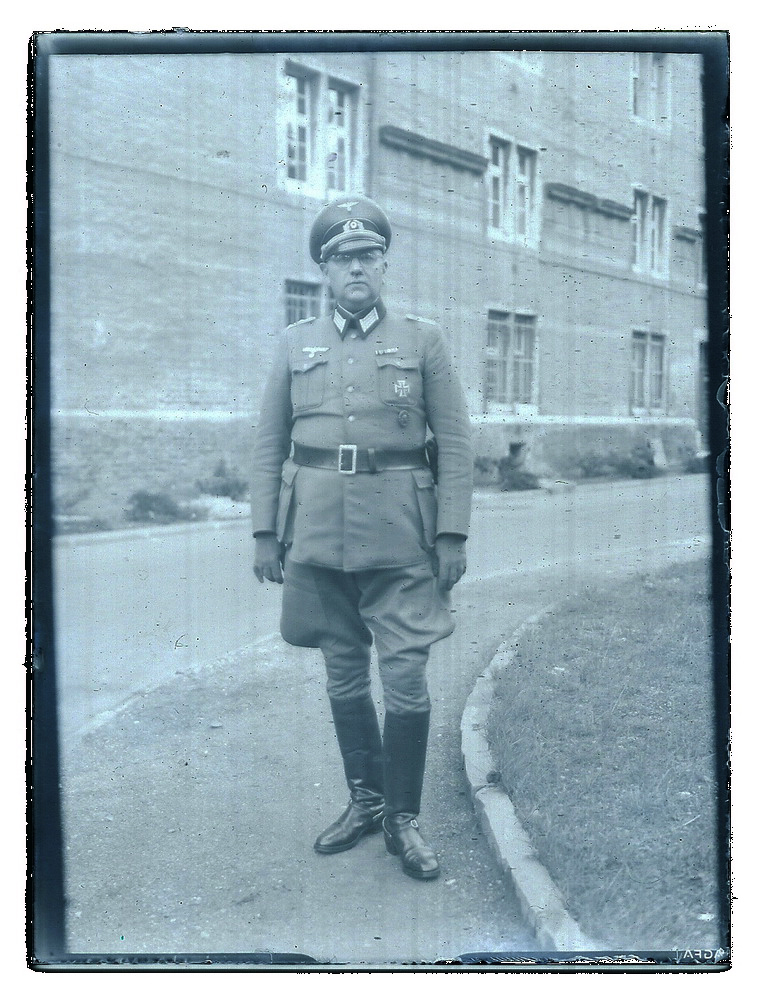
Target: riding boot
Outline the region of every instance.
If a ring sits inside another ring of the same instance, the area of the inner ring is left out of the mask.
[[[384,783],[385,799],[383,828],[387,852],[400,856],[404,872],[412,878],[427,880],[436,878],[440,871],[437,857],[421,836],[417,820],[420,808],[429,726],[429,711],[403,714],[386,713],[383,738],[384,760]]]
[[[343,700],[330,700],[335,729],[351,799],[343,814],[317,838],[313,848],[319,853],[327,854],[338,853],[352,848],[363,836],[380,830],[383,812],[383,782],[382,747],[375,705],[370,696]]]

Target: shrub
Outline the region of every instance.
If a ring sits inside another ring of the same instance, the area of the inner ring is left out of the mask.
[[[234,470],[228,470],[225,460],[221,460],[215,468],[211,477],[197,482],[197,487],[202,494],[221,497],[227,497],[235,501],[240,501],[246,498],[248,491],[248,482]]]
[[[507,457],[498,461],[497,465],[499,477],[499,486],[501,491],[512,491],[531,490],[539,488],[539,478],[534,474],[522,468],[518,467],[515,458]]]
[[[629,453],[613,449],[603,452],[593,452],[580,455],[578,461],[579,471],[582,478],[649,478],[657,474],[658,470],[655,465],[653,451],[648,441],[635,446]]]
[[[581,476],[586,479],[593,478],[611,477],[617,474],[617,461],[614,453],[588,453],[580,456],[578,464]]]
[[[488,457],[480,456],[476,456],[474,463],[474,477],[476,485],[488,485],[498,482],[498,464],[496,460]]]
[[[167,494],[162,492],[152,492],[144,490],[138,490],[130,496],[125,512],[126,519],[135,522],[164,524],[204,519],[204,512],[194,505],[188,504],[180,504]]]
[[[626,468],[627,474],[634,478],[649,478],[657,474],[657,469],[655,465],[653,450],[649,443],[645,443],[635,447],[630,454],[626,463]]]

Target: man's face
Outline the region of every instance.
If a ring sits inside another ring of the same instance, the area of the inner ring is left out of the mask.
[[[387,268],[387,261],[381,249],[368,249],[346,253],[341,252],[332,256],[325,262],[321,264],[321,270],[328,279],[336,301],[351,313],[357,313],[372,305],[379,296],[384,275]]]

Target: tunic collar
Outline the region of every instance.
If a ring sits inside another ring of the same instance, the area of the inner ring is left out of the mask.
[[[332,320],[341,338],[344,339],[347,332],[351,329],[357,328],[360,336],[364,339],[382,320],[387,312],[381,299],[377,299],[375,303],[368,309],[356,314],[351,313],[338,304],[335,308]]]

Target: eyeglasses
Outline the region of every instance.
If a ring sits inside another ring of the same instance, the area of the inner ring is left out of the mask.
[[[362,265],[371,265],[381,261],[384,252],[380,249],[367,249],[352,253],[337,253],[332,255],[327,259],[342,267],[349,267],[354,260],[358,260]]]

